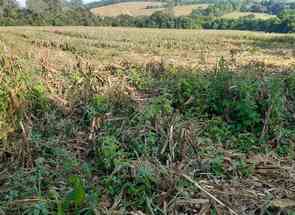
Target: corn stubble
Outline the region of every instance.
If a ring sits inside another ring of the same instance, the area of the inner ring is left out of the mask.
[[[294,214],[294,198],[295,88],[295,76],[288,62],[292,57],[288,45],[293,36],[270,35],[242,32],[205,32],[143,29],[144,33],[134,29],[80,28],[8,28],[0,30],[2,48],[0,63],[0,194],[0,213],[7,214],[276,214]],[[276,46],[285,47],[288,57],[274,57]],[[260,62],[262,52],[268,61]],[[280,58],[279,62],[271,61]]]

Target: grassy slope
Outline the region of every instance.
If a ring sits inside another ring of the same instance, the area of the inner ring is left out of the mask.
[[[166,9],[162,8],[157,8],[149,9],[146,7],[151,6],[160,6],[163,4],[160,2],[125,2],[123,3],[117,3],[109,5],[99,7],[92,9],[92,12],[97,15],[102,16],[109,16],[116,17],[116,16],[124,14],[134,16],[144,16],[142,15],[148,16],[157,11],[161,11]],[[267,19],[275,17],[275,16],[263,13],[241,12],[231,12],[233,13],[229,13],[222,16],[224,18],[233,19],[251,15],[253,15],[258,19]],[[196,4],[192,5],[188,5],[176,6],[175,9],[175,15],[178,16],[190,15],[193,9],[201,8],[205,8],[209,5],[205,4]]]
[[[267,19],[275,17],[275,16],[269,14],[261,13],[244,12],[231,12],[233,13],[229,13],[222,16],[223,18],[234,19],[246,16],[253,15],[256,17],[254,18],[261,19]]]
[[[128,2],[124,3],[120,3],[99,7],[91,10],[97,15],[104,16],[117,16],[122,14],[126,14],[134,16],[150,15],[156,11],[163,10],[165,9],[163,8],[148,9],[145,7],[153,5],[154,6],[161,5],[161,3],[159,2]],[[200,4],[198,5],[192,5],[176,6],[175,9],[175,14],[178,16],[185,15],[189,15],[192,11],[193,9],[202,7],[206,7],[206,4]]]

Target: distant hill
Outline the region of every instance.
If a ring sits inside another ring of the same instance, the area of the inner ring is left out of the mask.
[[[126,2],[122,2],[113,4],[101,5],[95,8],[91,9],[91,11],[95,14],[99,16],[114,17],[121,15],[141,16],[145,15],[148,16],[157,11],[161,11],[165,10],[165,6],[164,3],[157,1],[130,1]],[[191,13],[193,9],[201,8],[205,8],[209,5],[205,4],[192,4],[190,5],[181,5],[177,6],[174,8],[176,17],[177,16],[182,16],[191,14]]]
[[[87,8],[92,9],[103,6],[110,5],[118,3],[131,2],[136,2],[139,0],[103,0],[101,1],[96,1],[89,3],[85,4],[85,5]]]
[[[101,1],[96,1],[89,3],[85,4],[86,7],[90,9],[93,9],[98,7],[110,5],[119,3],[130,2],[143,2],[141,1],[148,2],[164,2],[161,0],[99,0]],[[182,5],[193,4],[207,4],[214,3],[217,1],[221,1],[219,0],[178,0],[176,1]]]

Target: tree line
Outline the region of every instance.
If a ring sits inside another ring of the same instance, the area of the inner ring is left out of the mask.
[[[59,26],[72,25],[95,26],[119,26],[136,27],[159,28],[197,29],[219,29],[246,30],[284,33],[295,32],[295,9],[288,7],[281,11],[276,17],[264,20],[258,19],[251,15],[233,19],[227,19],[220,17],[224,13],[236,10],[242,7],[238,0],[234,1],[222,1],[212,5],[202,11],[193,11],[191,15],[178,17],[168,13],[158,11],[149,16],[134,17],[127,15],[121,15],[117,17],[97,17],[83,4],[82,0],[27,0],[26,4],[26,8],[22,8],[17,4],[16,0],[0,0],[0,25],[4,26],[25,25],[43,25]]]
[[[50,25],[54,26],[73,25],[98,25],[98,18],[92,14],[89,10],[84,7],[82,0],[26,0],[26,7],[22,9],[19,5],[16,0],[0,0],[0,25],[4,26],[27,25]]]
[[[156,12],[150,16],[134,17],[127,15],[121,15],[117,17],[109,17],[104,19],[102,24],[106,26],[117,26],[134,27],[157,28],[166,28],[189,29],[211,29],[234,30],[241,30],[260,31],[269,32],[284,33],[288,33],[295,32],[295,10],[293,11],[286,11],[282,13],[278,16],[273,18],[267,19],[258,19],[253,15],[230,19],[226,18],[205,16],[186,16],[176,17],[166,13],[160,11]]]

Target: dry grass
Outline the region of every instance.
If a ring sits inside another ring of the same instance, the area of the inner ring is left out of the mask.
[[[150,15],[154,12],[158,10],[161,10],[161,8],[157,9],[147,9],[148,6],[160,6],[163,4],[159,2],[124,2],[126,3],[121,3],[104,6],[96,8],[92,10],[96,15],[103,16],[111,16],[115,17],[123,14],[126,15],[136,16],[143,15]]]
[[[223,57],[227,60],[234,60],[241,65],[246,65],[252,62],[257,62],[275,70],[280,70],[292,67],[295,63],[295,55],[294,46],[290,46],[289,40],[293,40],[293,35],[271,34],[241,31],[194,30],[154,29],[116,28],[92,27],[65,27],[61,28],[43,27],[19,27],[15,28],[0,28],[0,38],[5,44],[5,50],[12,53],[20,53],[34,61],[39,61],[40,56],[46,54],[53,65],[57,66],[66,64],[72,61],[76,55],[79,55],[95,64],[107,64],[115,62],[126,61],[132,63],[141,64],[156,60],[161,61],[180,66],[191,67],[210,67],[215,66],[219,59]]]
[[[232,19],[236,19],[242,17],[253,15],[256,19],[265,19],[263,20],[268,19],[276,17],[275,16],[268,14],[264,13],[260,13],[244,12],[231,12],[233,13],[229,13],[222,16],[223,18]]]
[[[198,4],[196,5],[188,5],[176,6],[175,9],[175,15],[177,16],[181,16],[190,15],[192,12],[192,10],[197,9],[202,9],[207,7],[209,5],[207,4]]]
[[[114,17],[124,14],[124,15],[139,16],[148,16],[152,14],[157,11],[161,11],[166,9],[165,8],[160,6],[163,4],[160,2],[127,2],[123,3],[119,3],[100,7],[93,9],[92,8],[92,12],[99,16]],[[199,4],[197,5],[190,5],[176,6],[175,8],[175,12],[176,16],[190,15],[193,9],[208,7],[207,6],[206,4]],[[147,8],[152,6],[157,7],[157,6],[160,8]]]

